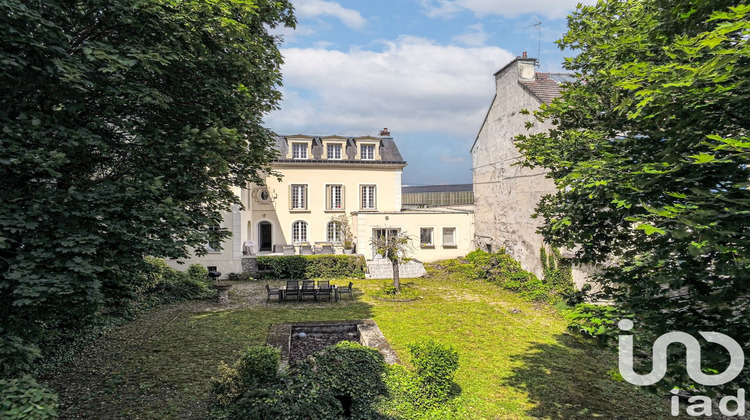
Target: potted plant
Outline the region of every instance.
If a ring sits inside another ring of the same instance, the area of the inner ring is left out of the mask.
[[[346,214],[343,214],[332,218],[331,221],[337,223],[339,226],[345,254],[353,254],[353,235],[351,230],[351,226],[349,218]]]

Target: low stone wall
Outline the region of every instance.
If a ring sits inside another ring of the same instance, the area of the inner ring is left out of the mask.
[[[366,278],[373,279],[393,279],[393,270],[391,262],[385,259],[377,259],[367,262],[368,273]],[[399,274],[400,278],[414,278],[421,277],[426,274],[426,270],[421,262],[414,260],[405,263],[399,264]]]
[[[371,319],[362,320],[326,321],[301,322],[272,324],[267,337],[266,345],[278,348],[281,353],[279,370],[288,368],[292,335],[293,331],[322,332],[335,333],[345,331],[351,331],[354,327],[358,333],[360,344],[378,350],[387,364],[401,364],[400,360],[375,322]]]
[[[258,274],[258,269],[257,258],[243,257],[241,260],[242,273],[249,274],[254,277]]]

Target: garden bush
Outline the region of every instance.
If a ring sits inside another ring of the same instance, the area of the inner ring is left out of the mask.
[[[562,260],[557,252],[550,256],[542,249],[543,266],[547,275],[543,281],[533,274],[523,269],[520,263],[513,259],[503,247],[498,252],[492,253],[476,250],[467,254],[466,259],[469,263],[460,265],[448,264],[444,266],[449,272],[459,270],[466,275],[465,278],[483,279],[511,291],[518,293],[528,300],[556,303],[564,299],[574,300],[580,297],[574,288],[569,264]]]
[[[454,373],[458,366],[458,354],[449,346],[440,344],[433,341],[426,341],[413,344],[409,346],[411,352],[414,369],[410,370],[400,365],[392,365],[387,368],[385,381],[389,396],[380,406],[381,411],[390,417],[400,419],[445,419],[463,417],[459,414],[465,411],[459,400],[455,399],[453,379]]]
[[[379,417],[375,407],[379,397],[385,395],[387,391],[383,378],[386,366],[379,351],[351,342],[342,342],[318,352],[297,364],[286,373],[278,373],[278,351],[265,347],[251,348],[232,367],[222,364],[219,369],[219,375],[212,379],[214,393],[217,398],[218,407],[213,410],[212,417],[216,419],[317,419],[326,420],[340,418],[346,414],[352,418],[371,419]]]
[[[57,418],[58,397],[54,392],[39,384],[30,375],[26,375],[22,377],[8,380],[6,379],[0,379],[0,418],[5,420],[26,419],[35,420],[52,419]]]
[[[412,358],[411,362],[415,369],[416,377],[424,392],[428,398],[439,401],[446,400],[450,392],[453,382],[453,378],[458,366],[459,359],[458,354],[450,345],[441,344],[432,340],[427,340],[409,345]]]
[[[208,276],[208,270],[205,266],[198,264],[193,264],[189,266],[188,271],[186,271],[188,278],[196,282],[204,283],[208,284],[212,281]]]
[[[365,278],[366,265],[363,255],[295,255],[293,256],[262,256],[257,258],[258,268],[263,274],[263,278],[280,279],[330,278]]]
[[[260,388],[276,381],[280,357],[278,349],[266,346],[249,347],[240,358],[231,367],[222,361],[218,366],[219,375],[211,378],[213,391],[219,405],[226,406],[232,403],[245,392],[254,388]]]

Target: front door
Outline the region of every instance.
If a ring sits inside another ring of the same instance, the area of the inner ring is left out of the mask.
[[[271,223],[267,222],[259,222],[259,251],[272,251],[272,227]]]

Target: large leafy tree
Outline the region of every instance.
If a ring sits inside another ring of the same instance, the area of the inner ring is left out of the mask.
[[[546,133],[518,137],[516,143],[526,158],[525,165],[547,167],[560,192],[543,198],[536,209],[543,222],[541,231],[548,242],[576,250],[575,262],[604,266],[594,280],[603,284],[606,295],[638,318],[635,332],[659,334],[675,329],[696,335],[698,331],[721,331],[747,347],[750,342],[750,170],[750,83],[750,7],[743,1],[657,0],[631,1],[607,1],[579,8],[569,19],[569,31],[559,42],[562,48],[574,49],[578,55],[566,60],[565,68],[576,74],[578,81],[569,85],[560,99],[536,112],[538,119],[554,121],[555,128]],[[719,346],[704,346],[704,362],[721,372],[726,367],[727,355]],[[682,370],[676,367],[660,385],[664,387],[693,385]],[[684,347],[671,348],[671,368],[684,358]],[[746,373],[737,380],[746,385],[749,377]],[[726,386],[736,389],[737,381]]]
[[[0,355],[7,356],[31,342],[46,328],[81,325],[107,302],[114,304],[130,296],[136,285],[131,284],[144,256],[185,257],[192,246],[204,252],[203,244],[224,239],[229,233],[210,229],[221,221],[221,212],[238,203],[231,189],[260,181],[256,173],[267,168],[272,156],[271,133],[261,125],[261,117],[278,104],[281,57],[269,28],[296,24],[288,0],[29,0],[0,0],[0,127],[0,345]]]

